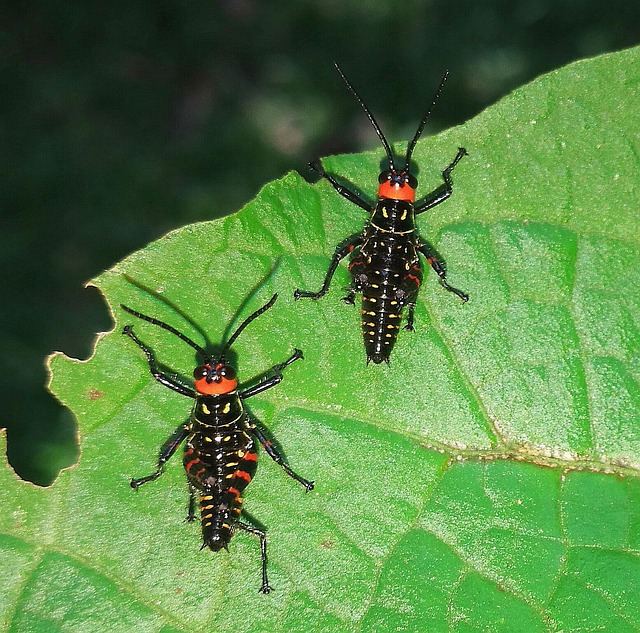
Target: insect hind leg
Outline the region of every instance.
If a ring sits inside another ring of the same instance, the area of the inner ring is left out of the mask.
[[[404,330],[414,332],[414,320],[415,302],[407,304],[407,322],[404,327]]]
[[[189,494],[189,498],[188,513],[186,518],[186,522],[191,523],[195,521],[195,510],[197,503],[198,491],[189,480],[188,482]]]
[[[261,557],[262,565],[262,584],[260,590],[263,594],[269,594],[272,590],[268,582],[267,571],[267,544],[266,533],[262,530],[256,528],[242,521],[238,521],[236,524],[239,528],[251,534],[258,536],[260,540]]]

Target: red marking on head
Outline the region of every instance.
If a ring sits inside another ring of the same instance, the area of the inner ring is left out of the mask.
[[[378,193],[378,197],[411,202],[415,202],[415,190],[407,184],[402,184],[394,183],[388,180],[379,185]]]
[[[252,479],[251,475],[244,471],[238,470],[234,472],[234,477],[237,477],[243,479],[249,483]]]
[[[237,389],[238,384],[236,378],[230,379],[220,376],[218,376],[219,380],[208,380],[207,377],[196,380],[194,384],[197,392],[204,395],[218,395],[230,393]],[[221,369],[223,365],[219,364],[214,367],[214,369]],[[204,365],[209,369],[211,369],[211,365]]]

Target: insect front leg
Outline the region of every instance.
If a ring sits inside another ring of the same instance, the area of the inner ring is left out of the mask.
[[[469,298],[467,294],[460,290],[450,286],[446,280],[446,267],[444,261],[440,260],[432,248],[425,244],[419,246],[419,250],[425,257],[432,268],[438,276],[441,284],[445,289],[457,295],[463,302],[467,302]]]
[[[196,393],[191,389],[173,379],[160,370],[153,351],[142,342],[134,333],[132,326],[128,325],[124,327],[122,334],[127,336],[135,342],[146,355],[151,373],[156,380],[163,385],[181,394],[192,398],[196,398]]]
[[[439,187],[422,201],[414,207],[415,216],[439,204],[451,196],[453,189],[453,184],[451,178],[451,173],[462,157],[468,154],[465,148],[458,148],[458,151],[454,159],[445,169],[442,173],[444,184]]]
[[[256,425],[248,419],[245,423],[248,431],[252,433],[260,442],[269,455],[289,476],[300,483],[308,492],[314,489],[314,482],[307,480],[296,473],[285,463],[283,458],[273,445]]]
[[[293,354],[285,361],[272,367],[267,373],[272,373],[280,374],[284,368],[290,365],[297,360],[304,359],[303,352],[295,347]]]
[[[267,541],[265,532],[239,520],[235,525],[241,529],[260,538],[260,542],[262,565],[262,585],[260,591],[264,594],[270,593],[272,589],[269,585],[267,575]]]
[[[266,377],[256,385],[247,389],[239,394],[240,399],[246,399],[273,387],[281,382],[283,378],[281,371],[297,360],[304,358],[301,350],[295,349],[294,353],[284,362],[276,365],[266,372],[267,377]],[[268,376],[274,373],[275,375]]]
[[[329,268],[326,274],[324,282],[320,290],[315,293],[303,290],[296,289],[294,293],[294,298],[297,299],[304,297],[315,299],[319,299],[327,293],[332,278],[341,260],[348,255],[357,247],[361,245],[362,241],[361,234],[355,234],[339,245],[336,250],[333,257]]]
[[[132,479],[130,483],[131,487],[135,489],[148,482],[156,480],[163,473],[165,464],[173,455],[176,451],[178,447],[188,435],[190,431],[190,422],[186,422],[180,426],[163,446],[158,459],[156,471],[152,474],[138,479]]]
[[[357,193],[342,185],[332,176],[326,172],[319,161],[314,161],[309,163],[309,167],[332,185],[337,192],[351,202],[359,206],[368,212],[371,212],[372,204],[360,197]]]

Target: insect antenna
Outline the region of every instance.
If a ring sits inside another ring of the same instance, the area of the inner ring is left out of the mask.
[[[334,65],[350,91],[358,101],[368,117],[383,145],[389,161],[389,166],[391,170],[395,170],[393,155],[389,144],[375,118],[363,100],[353,87],[338,64],[334,60]]]
[[[136,311],[123,304],[120,304],[122,309],[134,316],[164,329],[172,333],[189,345],[202,356],[204,361],[207,362],[210,360],[210,355],[206,353],[204,349],[178,330],[164,322]]]
[[[416,132],[412,140],[407,149],[406,160],[404,171],[408,173],[409,172],[411,156],[418,140],[423,130],[425,125],[431,114],[442,92],[445,83],[448,77],[449,71],[447,70],[444,74],[430,106],[420,123]]]
[[[224,357],[225,353],[229,350],[232,345],[242,332],[250,323],[273,306],[278,296],[277,292],[266,304],[257,310],[244,320],[228,340],[221,351],[220,356]]]

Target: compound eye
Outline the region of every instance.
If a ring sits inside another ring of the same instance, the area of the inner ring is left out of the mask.
[[[226,379],[231,380],[235,379],[236,375],[236,371],[233,367],[226,365],[220,370],[220,375]]]
[[[378,179],[379,184],[382,184],[386,182],[391,180],[392,176],[392,172],[390,170],[386,170],[386,171],[381,172]]]
[[[416,177],[412,174],[408,174],[406,178],[406,183],[407,181],[408,186],[415,190],[416,189],[418,185],[418,181]]]
[[[209,371],[210,369],[208,366],[202,365],[197,367],[196,368],[193,373],[193,375],[196,380],[200,380],[205,378],[209,375]]]

